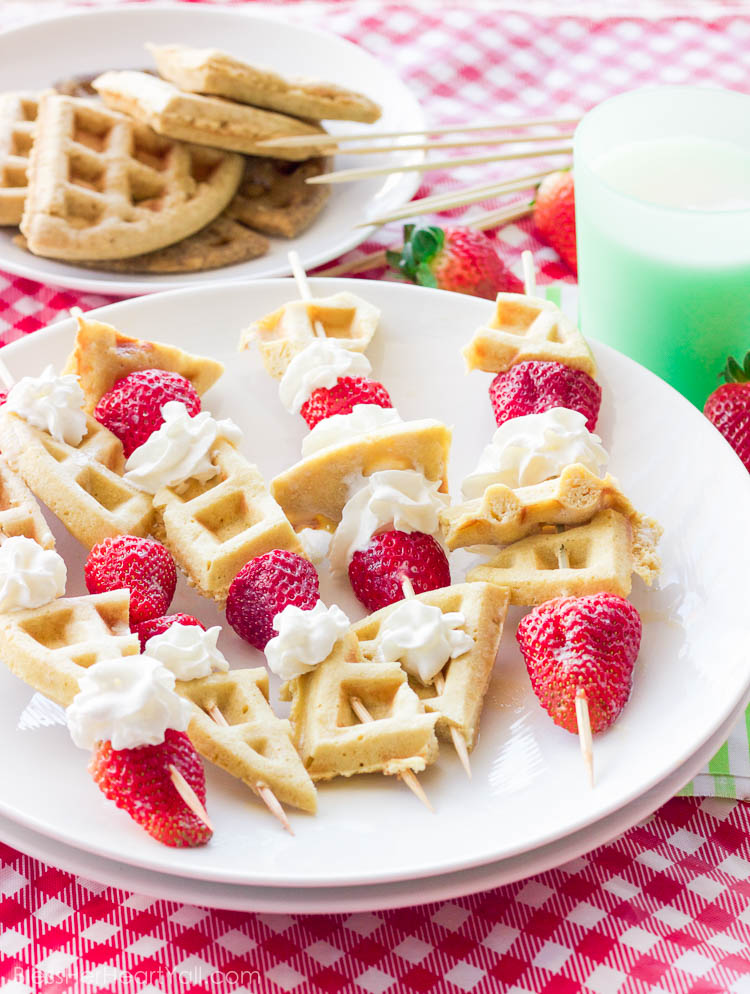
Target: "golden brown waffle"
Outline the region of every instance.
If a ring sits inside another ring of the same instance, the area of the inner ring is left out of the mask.
[[[611,592],[627,598],[631,589],[631,575],[635,568],[632,531],[629,520],[614,509],[601,511],[589,522],[558,533],[545,533],[529,536],[508,546],[485,565],[474,568],[467,575],[468,581],[487,581],[510,589],[511,604],[532,606],[559,596],[577,596],[600,592]]]
[[[180,89],[205,94],[210,94],[312,120],[337,119],[372,123],[378,120],[382,109],[366,96],[322,80],[299,77],[286,78],[266,68],[250,65],[224,52],[214,49],[195,49],[179,45],[161,45],[147,44],[147,48],[154,56],[160,75],[176,84]]]
[[[246,160],[245,172],[239,188],[227,210],[228,216],[267,235],[293,238],[308,228],[323,209],[330,196],[330,184],[307,184],[306,179],[332,170],[333,159],[320,157],[296,163],[280,159],[251,157]]]
[[[479,328],[467,346],[462,350],[468,371],[475,369],[497,373],[525,360],[556,361],[595,376],[596,368],[594,360],[585,340],[577,328],[554,303],[541,298],[509,293],[501,293],[497,296],[494,314],[488,324]]]
[[[296,535],[280,507],[270,495],[256,466],[251,464],[226,440],[218,440],[212,451],[212,461],[219,469],[218,475],[204,483],[191,479],[185,486],[161,488],[153,498],[155,512],[154,533],[170,551],[190,582],[200,593],[221,603],[225,602],[231,582],[242,567],[252,559],[274,549],[286,549],[304,555]]]
[[[56,544],[34,496],[20,476],[11,470],[6,461],[0,455],[0,536],[5,537],[21,536],[32,539],[45,549],[53,549]]]
[[[79,315],[75,347],[66,362],[63,373],[76,375],[85,397],[84,410],[92,412],[103,395],[109,391],[119,379],[135,371],[156,368],[178,373],[190,381],[199,394],[205,393],[222,375],[224,368],[220,362],[210,358],[191,354],[173,346],[126,336],[110,325]]]
[[[293,301],[255,321],[242,334],[239,347],[244,350],[256,339],[266,371],[276,379],[281,379],[292,358],[316,338],[315,324],[321,324],[327,338],[335,339],[337,343],[353,351],[364,352],[371,341],[379,321],[381,311],[365,300],[348,292],[341,292],[328,297]]]
[[[296,746],[313,781],[328,780],[340,775],[348,777],[358,773],[381,772],[387,774],[398,774],[408,770],[419,772],[436,759],[438,748],[434,728],[438,715],[425,713],[422,703],[409,687],[405,673],[397,663],[364,662],[356,635],[349,631],[334,647],[330,655],[312,671],[283,685],[280,699],[292,701],[291,718]],[[358,697],[375,720],[362,724],[352,709],[350,699]]]
[[[34,139],[40,92],[20,91],[0,94],[0,225],[18,225],[21,220],[28,187],[27,171]]]
[[[461,732],[469,750],[475,745],[483,703],[500,643],[509,601],[509,591],[493,584],[476,582],[454,585],[417,595],[417,599],[423,603],[440,608],[443,613],[461,612],[466,620],[462,629],[474,639],[474,646],[464,654],[449,661],[442,670],[445,683],[441,693],[437,693],[434,685],[426,686],[416,677],[409,675],[409,685],[421,700],[426,711],[439,714],[436,729],[438,738],[451,741],[451,726]],[[373,614],[352,626],[352,630],[359,640],[365,659],[372,660],[375,654],[378,634],[382,625],[401,602],[397,602]]]
[[[91,101],[49,93],[40,100],[36,140],[32,150],[29,167],[29,186],[21,227],[31,253],[54,258],[76,260],[116,259],[150,252],[180,240],[203,228],[227,206],[238,186],[244,165],[241,156],[175,142],[160,136],[147,127]]]
[[[102,659],[140,654],[140,647],[137,635],[131,633],[129,623],[129,590],[118,590],[105,593],[72,598],[61,598],[41,607],[0,614],[0,659],[15,674],[36,690],[63,707],[68,707],[79,690],[78,681],[85,668]]]
[[[322,527],[331,530],[340,522],[344,506],[350,498],[352,485],[359,479],[384,469],[415,470],[421,472],[431,482],[440,481],[440,492],[447,493],[447,469],[452,431],[439,421],[425,419],[389,425],[342,443],[324,448],[306,457],[273,479],[270,485],[271,492],[296,530],[306,527]]]
[[[32,426],[14,413],[3,413],[0,408],[0,448],[9,463],[36,496],[57,515],[72,535],[89,548],[108,537],[120,534],[148,535],[153,514],[151,497],[135,488],[123,479],[124,459],[121,443],[112,433],[88,415],[86,420],[87,432],[78,447],[55,440],[48,432]]]
[[[252,669],[239,669],[190,681],[176,683],[175,691],[193,704],[193,715],[188,728],[188,735],[199,753],[209,761],[245,783],[256,792],[259,786],[268,786],[279,801],[312,813],[316,812],[317,800],[315,787],[292,743],[290,722],[276,717],[268,702],[268,674],[264,667]],[[216,706],[228,724],[220,725],[206,714]]]
[[[162,136],[203,146],[261,156],[269,153],[260,143],[266,139],[305,135],[325,134],[324,129],[314,123],[215,97],[183,92],[171,83],[148,74],[132,71],[109,71],[94,80],[93,86],[110,109],[123,113],[149,127]],[[284,146],[272,149],[272,157],[296,160],[306,159],[320,150]]]

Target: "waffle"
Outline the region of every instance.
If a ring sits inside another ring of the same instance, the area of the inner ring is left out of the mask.
[[[0,225],[18,225],[21,220],[28,187],[27,173],[34,137],[40,94],[36,92],[20,91],[0,94]]]
[[[55,542],[34,496],[18,474],[12,471],[6,461],[0,455],[0,536],[5,538],[20,536],[32,539],[45,549],[54,549]]]
[[[109,71],[98,77],[92,84],[108,108],[125,114],[165,137],[212,148],[263,156],[269,151],[258,143],[268,139],[306,135],[325,134],[324,129],[314,123],[215,97],[183,92],[168,81],[143,73],[132,71]],[[320,151],[316,149],[281,146],[273,149],[273,158],[303,160]]]
[[[15,674],[36,690],[63,707],[69,706],[79,689],[78,682],[83,669],[102,659],[140,654],[140,645],[137,635],[131,633],[129,623],[129,590],[117,590],[99,594],[72,598],[61,598],[41,607],[0,614],[0,659]]]
[[[309,185],[306,178],[320,175],[333,168],[333,159],[320,157],[296,163],[278,159],[251,157],[246,160],[245,172],[240,186],[227,211],[231,218],[267,235],[293,238],[308,228],[323,209],[330,196],[330,185],[324,184]]]
[[[429,419],[388,425],[339,444],[326,447],[304,458],[273,479],[269,489],[296,530],[306,527],[322,527],[331,530],[340,522],[344,506],[350,498],[352,485],[361,478],[383,469],[415,470],[423,473],[428,481],[440,481],[439,491],[447,493],[447,467],[452,433],[443,423]]]
[[[520,362],[528,360],[556,361],[595,376],[596,368],[593,357],[581,333],[554,303],[540,298],[501,292],[497,295],[495,311],[489,323],[479,328],[467,346],[462,349],[468,371],[475,369],[496,373],[501,372]]]
[[[147,44],[147,48],[154,56],[160,75],[176,84],[180,89],[205,94],[210,94],[308,119],[337,119],[373,123],[381,117],[381,108],[367,97],[334,84],[303,77],[286,78],[266,68],[248,65],[226,53],[213,49],[194,49],[179,45],[159,45]]]
[[[359,773],[378,772],[395,775],[410,769],[418,773],[437,758],[438,748],[434,728],[438,715],[426,713],[418,698],[409,687],[405,673],[397,663],[378,664],[364,661],[355,635],[350,632],[335,644],[331,654],[312,671],[283,685],[280,694],[282,700],[292,700],[291,718],[296,746],[313,781],[329,780],[338,775],[348,777]],[[359,697],[375,720],[362,724],[350,707],[351,696]]]
[[[274,714],[268,702],[268,674],[264,667],[252,669],[241,669],[184,682],[178,681],[175,688],[178,694],[190,701],[194,709],[187,733],[199,753],[209,761],[256,790],[260,786],[269,786],[279,801],[314,814],[317,806],[316,790],[291,741],[291,725]],[[213,706],[217,706],[229,725],[223,727],[206,714]]]
[[[37,133],[29,164],[29,187],[21,227],[31,253],[54,258],[77,260],[117,259],[150,252],[185,238],[204,227],[228,205],[240,182],[244,163],[240,156],[179,143],[161,137],[147,127],[91,101],[49,93],[40,100]]]
[[[474,647],[464,654],[449,661],[442,671],[445,683],[442,693],[437,694],[435,686],[426,686],[414,676],[408,675],[409,685],[422,701],[426,711],[438,713],[436,731],[439,739],[451,741],[450,727],[458,728],[470,750],[475,746],[483,702],[498,651],[509,601],[509,592],[504,588],[487,583],[466,583],[443,588],[418,595],[418,599],[425,604],[439,607],[443,613],[461,612],[467,621],[463,629],[476,640]],[[375,613],[352,626],[352,630],[360,641],[360,647],[366,660],[372,660],[377,647],[376,640],[383,622],[402,602],[398,602]]]
[[[212,452],[212,461],[219,469],[218,475],[204,483],[191,479],[186,486],[161,488],[154,497],[155,521],[152,529],[157,538],[168,548],[190,582],[202,594],[223,604],[232,581],[241,568],[252,559],[274,549],[287,549],[304,556],[298,540],[282,510],[270,495],[256,466],[250,464],[227,440],[218,440]]]
[[[372,339],[380,319],[380,311],[370,303],[348,292],[342,292],[331,296],[304,301],[300,300],[293,301],[252,323],[242,335],[239,349],[247,348],[256,338],[267,373],[280,381],[294,355],[301,351],[316,338],[315,324],[320,323],[327,337],[335,340],[344,347],[359,352],[364,352]]]
[[[467,576],[468,581],[487,581],[510,589],[510,604],[532,606],[560,596],[577,596],[600,592],[611,592],[627,598],[631,589],[631,575],[635,568],[632,530],[628,519],[615,510],[609,509],[597,513],[590,522],[559,533],[545,533],[529,536],[508,546],[486,564],[472,569]],[[561,567],[559,554],[562,548],[568,556],[569,567]]]
[[[76,375],[85,397],[84,409],[91,413],[103,395],[109,391],[119,379],[135,371],[156,368],[178,373],[189,380],[199,394],[204,394],[219,378],[225,369],[221,363],[211,358],[193,355],[173,346],[142,340],[124,335],[111,326],[79,315],[75,346],[66,363],[63,373]]]
[[[88,415],[86,420],[87,432],[78,447],[57,441],[46,431],[32,426],[15,414],[0,412],[0,448],[11,467],[18,473],[33,493],[57,515],[72,535],[89,548],[108,537],[120,534],[148,535],[153,514],[151,497],[135,488],[121,477],[124,466],[124,456],[119,439]]]

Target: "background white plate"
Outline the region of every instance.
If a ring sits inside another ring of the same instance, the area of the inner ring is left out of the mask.
[[[279,12],[277,20],[237,9],[181,5],[170,7],[145,5],[72,14],[43,21],[0,34],[0,91],[45,88],[65,78],[93,73],[110,68],[147,68],[153,64],[144,42],[180,42],[198,47],[217,47],[285,73],[317,76],[366,93],[384,108],[375,130],[401,130],[424,128],[424,116],[413,94],[389,68],[364,50],[337,36],[289,23],[290,11]],[[0,269],[54,285],[126,296],[231,279],[240,280],[289,274],[287,252],[294,246],[308,269],[334,258],[364,241],[374,229],[353,226],[409,201],[420,181],[417,173],[404,173],[334,186],[328,204],[309,230],[292,240],[273,238],[268,254],[259,259],[207,272],[170,276],[105,273],[31,255],[13,244],[16,228],[0,228]],[[404,152],[395,157],[367,156],[368,164],[420,162],[422,152]],[[330,132],[367,132],[374,127],[344,121],[325,123]],[[336,168],[363,165],[362,156],[336,156]]]
[[[587,788],[575,739],[552,724],[533,696],[512,634],[521,611],[512,611],[486,704],[480,740],[472,758],[475,779],[468,781],[449,747],[421,778],[438,811],[431,816],[399,783],[374,775],[321,787],[319,816],[294,815],[295,839],[287,837],[241,785],[215,770],[208,770],[210,810],[217,826],[213,842],[203,849],[185,852],[161,848],[103,800],[86,775],[86,756],[74,748],[61,727],[22,733],[13,720],[28,702],[28,689],[3,670],[0,685],[8,719],[0,727],[0,754],[15,758],[0,771],[0,813],[72,846],[154,870],[223,883],[308,887],[384,883],[455,871],[514,856],[571,834],[630,803],[689,760],[747,696],[749,685],[745,563],[750,555],[750,538],[745,523],[750,481],[739,460],[699,412],[652,374],[607,348],[595,346],[604,398],[599,430],[611,454],[611,467],[637,506],[664,523],[662,590],[649,593],[637,580],[632,597],[644,620],[644,637],[631,701],[619,722],[596,742],[597,787]],[[383,310],[382,327],[369,352],[375,369],[404,418],[435,416],[455,426],[451,474],[454,491],[494,429],[484,373],[464,377],[459,349],[490,310],[487,301],[397,284],[316,280],[312,292],[322,294],[344,287],[365,295]],[[234,418],[245,431],[244,449],[269,478],[296,459],[306,426],[281,409],[275,387],[254,353],[236,355],[239,329],[296,294],[290,281],[265,281],[244,286],[216,286],[124,302],[98,312],[127,333],[179,343],[189,350],[209,352],[227,363],[226,377],[206,396],[206,406],[219,416]],[[7,347],[3,356],[16,375],[34,372],[45,362],[61,363],[73,340],[73,323],[69,320]],[[58,527],[59,547],[69,565],[69,593],[82,592],[83,550]],[[212,605],[182,587],[173,605],[213,624],[222,620]],[[219,643],[235,665],[257,665],[263,658],[227,630]],[[322,595],[359,618],[362,612],[345,584],[323,579]],[[454,579],[460,579],[466,554],[453,557]]]

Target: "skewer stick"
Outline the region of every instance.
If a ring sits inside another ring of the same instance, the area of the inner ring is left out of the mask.
[[[536,297],[536,281],[535,268],[533,254],[530,250],[525,250],[522,254],[522,261],[524,284],[524,293],[528,296]]]
[[[168,768],[171,780],[175,788],[187,806],[200,821],[202,821],[213,833],[214,829],[204,806],[197,795],[194,790],[174,764],[170,764]]]
[[[359,146],[350,147],[342,150],[346,154],[373,154],[381,152],[386,153],[405,151],[424,151],[466,147],[487,146],[497,146],[512,144],[565,141],[573,138],[574,132],[568,132],[543,135],[516,135],[499,138],[480,138],[440,141],[430,141],[418,143],[385,145]],[[540,153],[529,151],[528,156]]]
[[[576,692],[575,704],[577,725],[582,756],[588,776],[590,787],[594,787],[594,776],[593,755],[592,734],[587,696],[585,690],[579,686]]]
[[[296,250],[291,250],[288,254],[288,260],[302,300],[308,301],[313,299],[307,275]],[[320,338],[326,338],[325,329],[320,321],[316,320],[313,325],[316,336]]]
[[[402,781],[429,810],[434,813],[434,810],[427,796],[413,771],[408,769],[398,774],[398,776]],[[352,709],[361,722],[368,723],[375,721],[359,697],[351,696],[350,703]]]

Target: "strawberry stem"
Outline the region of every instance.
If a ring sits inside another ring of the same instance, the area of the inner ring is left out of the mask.
[[[728,357],[726,365],[719,375],[719,379],[723,379],[728,383],[741,383],[750,382],[750,350],[745,355],[742,365],[732,357]]]

